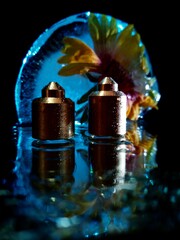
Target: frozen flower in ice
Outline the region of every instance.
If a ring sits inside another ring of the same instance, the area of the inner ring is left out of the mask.
[[[98,83],[103,77],[112,77],[118,84],[119,90],[124,92],[127,96],[127,118],[131,120],[138,120],[141,110],[154,108],[158,110],[158,102],[160,94],[153,87],[157,80],[155,76],[152,76],[152,71],[146,51],[139,35],[134,28],[133,24],[128,24],[122,31],[118,27],[117,21],[114,17],[108,18],[105,14],[98,18],[96,14],[91,13],[88,20],[88,24],[90,35],[93,41],[94,48],[93,49],[84,42],[79,39],[71,37],[67,37],[63,38],[64,46],[61,50],[64,56],[59,57],[58,62],[63,65],[57,74],[64,76],[68,76],[76,74],[86,75],[90,81],[96,82]],[[90,91],[81,97],[78,103],[81,103],[87,101]]]

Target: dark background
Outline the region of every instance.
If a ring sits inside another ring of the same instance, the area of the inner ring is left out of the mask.
[[[176,6],[173,2],[169,3],[158,4],[154,1],[145,1],[142,3],[139,1],[135,1],[101,0],[69,0],[67,1],[60,1],[56,4],[52,2],[44,3],[38,6],[28,2],[14,5],[14,7],[7,3],[1,8],[3,15],[1,15],[1,74],[0,97],[0,136],[3,144],[1,144],[4,155],[9,147],[12,127],[17,121],[16,111],[14,101],[14,89],[18,73],[22,64],[22,60],[33,43],[45,29],[49,28],[55,23],[64,18],[70,15],[86,11],[97,12],[107,14],[126,22],[134,25],[148,51],[153,68],[154,74],[157,78],[161,95],[158,112],[153,111],[147,115],[149,130],[158,133],[158,152],[157,161],[161,169],[166,170],[177,170],[178,164],[178,135],[179,129],[178,125],[179,113],[179,91],[178,87],[179,83],[178,53],[179,49],[178,44],[178,15]]]
[[[157,134],[158,150],[157,154],[158,172],[164,176],[167,174],[172,175],[179,172],[179,142],[178,138],[179,128],[179,69],[178,65],[179,61],[179,45],[178,38],[179,32],[178,19],[179,17],[178,8],[173,1],[169,2],[163,0],[163,4],[156,1],[130,1],[108,0],[66,0],[53,3],[53,1],[34,3],[30,1],[25,1],[21,3],[16,2],[13,6],[8,2],[1,6],[1,61],[0,108],[0,149],[1,153],[0,162],[0,185],[7,186],[13,179],[13,175],[12,171],[14,164],[16,153],[16,149],[12,134],[12,127],[17,121],[16,111],[14,101],[14,89],[16,81],[23,59],[35,40],[48,28],[60,20],[70,15],[86,11],[97,12],[107,14],[126,22],[134,25],[148,51],[153,68],[154,74],[157,78],[161,95],[158,111],[153,111],[149,112],[145,119],[147,122],[147,130]]]

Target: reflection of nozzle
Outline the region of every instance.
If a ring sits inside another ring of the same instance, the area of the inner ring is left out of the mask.
[[[54,82],[50,82],[49,84],[42,89],[42,98],[37,98],[32,101],[32,137],[36,139],[44,140],[48,140],[67,139],[73,137],[74,133],[74,103],[70,98],[65,98],[65,94],[64,90],[58,83]]]
[[[102,142],[100,143],[89,142],[89,157],[92,165],[93,173],[93,180],[95,185],[98,186],[110,186],[119,184],[124,182],[124,179],[126,171],[126,155],[125,144],[118,144]]]
[[[32,179],[34,178],[38,186],[38,182],[45,186],[53,186],[57,185],[58,189],[63,184],[69,183],[73,183],[74,179],[73,175],[75,164],[75,151],[74,144],[68,144],[64,146],[60,145],[55,145],[49,144],[51,145],[44,144],[46,145],[41,145],[36,146],[36,142],[35,141],[32,145],[32,169],[31,171]]]

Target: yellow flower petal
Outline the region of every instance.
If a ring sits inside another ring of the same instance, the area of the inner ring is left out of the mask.
[[[73,63],[93,63],[100,64],[101,61],[93,50],[93,49],[80,40],[75,38],[66,37],[63,39],[64,45],[64,49],[63,47],[61,51],[64,55],[65,53],[65,56],[61,56],[58,60],[58,63],[64,64]]]
[[[153,146],[155,139],[156,141],[156,137],[151,136],[151,137],[146,136],[144,137],[143,138],[139,144],[139,146],[148,151],[150,148],[151,150],[152,144]]]
[[[137,129],[137,125],[135,128],[128,130],[130,129],[127,130],[126,135],[126,139],[131,142],[132,142],[135,147],[139,145],[140,139],[139,133]]]
[[[146,108],[150,107],[153,108],[158,109],[157,103],[149,96],[143,96],[142,100],[141,101],[140,106]]]
[[[136,121],[138,119],[140,111],[140,107],[138,102],[134,102],[131,106],[128,107],[127,116],[127,118],[133,121]]]
[[[95,45],[95,50],[97,45],[102,45],[106,44],[112,37],[113,35],[115,38],[118,33],[117,23],[116,19],[112,17],[110,21],[109,20],[106,15],[102,14],[100,21],[95,14],[91,13],[88,22],[90,34],[93,40]]]
[[[144,45],[140,45],[140,36],[137,32],[136,34],[135,31],[133,27],[133,25],[129,25],[123,30],[119,36],[119,37],[116,44],[115,54],[114,56],[117,62],[118,61],[127,71],[131,72],[135,70],[138,71],[143,71],[142,66],[144,67],[141,62],[145,51]]]
[[[128,119],[135,121],[138,119],[140,111],[142,107],[145,108],[153,108],[158,109],[157,103],[149,96],[145,96],[141,94],[140,94],[135,98],[134,102],[133,100],[128,100],[127,103],[127,114],[126,114]]]
[[[87,73],[87,72],[95,70],[97,67],[97,65],[92,63],[73,63],[69,64],[63,67],[59,70],[58,74],[62,76],[70,76],[76,74],[82,74],[80,75]]]

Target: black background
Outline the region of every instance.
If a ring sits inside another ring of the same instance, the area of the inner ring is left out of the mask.
[[[14,101],[14,89],[17,77],[24,57],[33,43],[45,29],[49,28],[55,23],[64,18],[70,15],[86,11],[97,12],[107,14],[126,22],[134,25],[148,51],[152,65],[154,73],[157,78],[161,95],[158,112],[151,111],[146,118],[148,123],[147,127],[150,132],[152,131],[158,135],[158,151],[157,155],[158,171],[165,173],[171,173],[179,172],[179,144],[178,140],[179,126],[179,69],[178,65],[179,61],[179,46],[178,37],[179,33],[178,18],[178,8],[171,0],[171,3],[164,1],[160,3],[157,1],[132,1],[104,0],[67,0],[54,3],[52,1],[35,3],[26,1],[12,5],[8,2],[1,6],[1,61],[0,108],[0,138],[1,142],[0,173],[0,179],[6,179],[7,183],[11,181],[13,177],[12,170],[14,164],[16,149],[12,140],[12,127],[17,121],[16,111]]]
[[[3,144],[1,144],[3,156],[7,156],[6,151],[9,147],[10,142],[12,125],[17,122],[16,111],[14,101],[14,89],[16,81],[23,59],[35,40],[47,29],[60,20],[70,15],[86,11],[97,12],[107,14],[126,22],[134,25],[148,51],[153,68],[154,74],[157,78],[161,95],[158,113],[153,111],[147,115],[150,129],[158,134],[158,152],[157,161],[161,170],[173,170],[177,171],[179,163],[178,143],[179,121],[179,78],[178,55],[179,47],[178,38],[179,32],[177,8],[173,2],[160,4],[155,1],[145,1],[142,3],[139,1],[135,1],[99,0],[69,0],[67,1],[60,1],[56,3],[51,2],[35,5],[31,2],[18,4],[17,2],[14,7],[7,3],[1,9],[4,14],[1,17],[1,72],[0,99],[0,136]]]

